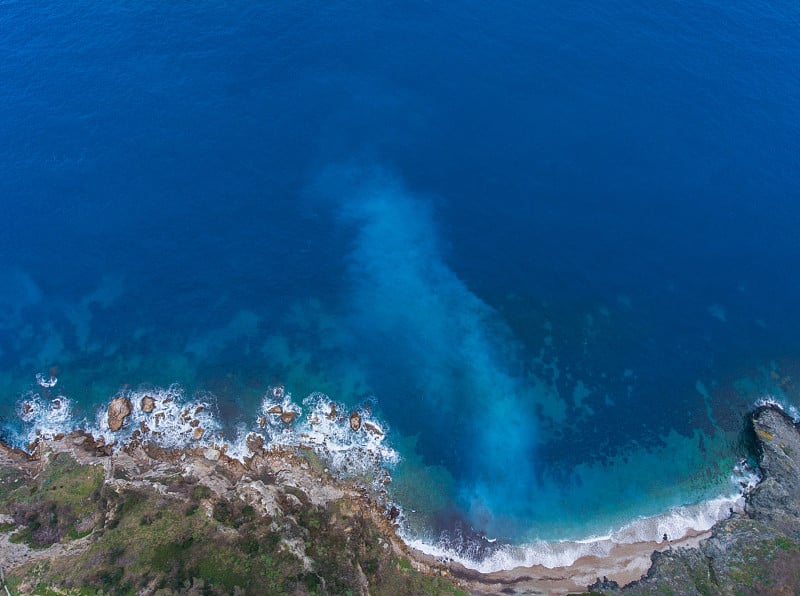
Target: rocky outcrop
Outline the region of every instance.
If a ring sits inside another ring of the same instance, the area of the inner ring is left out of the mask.
[[[0,445],[0,561],[13,594],[80,593],[327,594],[455,594],[458,584],[443,565],[410,562],[411,555],[394,530],[398,509],[387,507],[384,490],[361,485],[361,481],[335,478],[302,449],[267,449],[262,436],[252,435],[246,440],[250,455],[241,462],[226,455],[227,445],[173,449],[150,442],[129,441],[110,451],[102,440],[78,431],[57,439],[41,439],[36,456]],[[121,560],[138,562],[133,565],[120,565]]]
[[[350,426],[353,431],[357,431],[361,428],[362,420],[360,415],[357,411],[353,411],[349,417],[349,422]]]
[[[700,543],[699,548],[678,548],[652,554],[652,567],[642,579],[621,589],[612,582],[599,580],[589,588],[593,593],[647,595],[654,593],[664,593],[688,595],[715,594],[800,594],[800,517],[800,429],[779,407],[765,406],[757,410],[751,417],[752,438],[757,448],[762,480],[746,497],[745,514],[736,514],[714,526],[711,537]]]
[[[782,411],[776,408],[761,408],[753,417],[753,428],[760,450],[759,465],[764,478],[748,497],[746,511],[752,519],[762,521],[779,530],[796,537],[800,537],[800,433],[791,419]]]
[[[141,405],[141,410],[145,413],[151,413],[154,411],[156,403],[154,398],[148,395],[142,396],[140,407]]]
[[[125,420],[130,414],[132,411],[132,405],[130,401],[127,397],[117,397],[109,403],[108,412],[108,425],[110,430],[114,432],[119,431],[122,427]]]

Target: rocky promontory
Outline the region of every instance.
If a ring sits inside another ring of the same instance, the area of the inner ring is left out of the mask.
[[[398,512],[366,478],[334,478],[314,451],[299,449],[266,449],[256,435],[248,440],[248,455],[241,460],[227,456],[225,447],[205,446],[169,450],[153,442],[133,441],[110,449],[106,441],[80,431],[37,442],[31,454],[0,444],[0,565],[6,582],[0,593],[21,594],[379,594],[460,593],[458,585],[444,566],[416,562],[397,535],[394,523]]]

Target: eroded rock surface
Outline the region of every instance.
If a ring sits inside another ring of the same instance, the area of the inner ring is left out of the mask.
[[[126,418],[129,416],[132,411],[132,405],[130,401],[127,397],[118,397],[111,401],[108,408],[108,425],[110,430],[114,432],[119,431],[122,427]]]
[[[13,594],[49,593],[358,594],[453,594],[458,584],[443,566],[411,564],[409,551],[395,533],[394,517],[379,489],[363,486],[356,481],[333,477],[300,450],[285,448],[269,449],[257,434],[248,438],[249,455],[242,462],[227,455],[225,444],[171,449],[152,442],[136,440],[114,447],[84,432],[74,432],[57,439],[40,439],[34,455],[0,445],[0,561]],[[125,406],[115,412],[124,421]]]

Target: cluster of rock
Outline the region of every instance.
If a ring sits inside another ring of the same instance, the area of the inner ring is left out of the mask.
[[[270,406],[266,410],[266,415],[259,418],[258,423],[260,428],[266,428],[269,416],[277,416],[286,426],[293,425],[299,413],[295,410],[280,404],[275,404]],[[376,425],[370,422],[363,420],[361,413],[357,410],[353,410],[346,419],[352,432],[358,432],[363,429],[365,431],[375,436],[380,437],[384,435],[383,431]],[[334,421],[339,419],[339,413],[335,403],[331,402],[329,412],[324,416],[329,420]],[[282,385],[269,389],[274,399],[283,399],[285,395]],[[312,416],[309,422],[313,426],[319,423],[318,419]]]
[[[107,410],[107,424],[111,432],[119,432],[123,427],[126,420],[133,411],[133,404],[127,396],[119,396],[111,401]],[[192,428],[192,439],[198,441],[202,439],[206,431],[200,425],[200,421],[196,416],[203,410],[203,406],[199,406],[194,409],[194,415],[192,415],[187,407],[182,413],[180,418]],[[151,414],[155,411],[157,403],[155,398],[149,395],[141,397],[140,408],[143,413]],[[140,428],[133,432],[133,438],[137,439],[150,432],[150,427],[143,421]],[[157,412],[153,417],[156,424],[166,416],[163,412]],[[166,398],[165,403],[169,402],[172,398]]]

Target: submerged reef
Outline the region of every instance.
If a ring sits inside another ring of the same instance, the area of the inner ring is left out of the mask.
[[[763,479],[747,495],[744,510],[719,523],[688,547],[646,544],[622,546],[639,550],[647,562],[646,575],[628,573],[627,586],[616,583],[612,559],[586,557],[570,567],[551,569],[531,567],[484,574],[412,549],[397,534],[402,513],[388,498],[384,484],[392,479],[363,469],[352,475],[337,474],[323,452],[302,444],[267,443],[257,434],[248,435],[244,452],[232,457],[224,447],[194,439],[182,447],[168,446],[134,433],[117,443],[82,430],[39,439],[25,451],[0,444],[0,564],[9,594],[53,593],[206,594],[559,594],[586,591],[609,594],[796,594],[800,586],[800,430],[778,406],[759,407],[749,419],[748,431]],[[353,417],[339,415],[335,407],[327,408],[327,417],[351,428]],[[133,401],[133,409],[151,410],[151,398]],[[116,405],[108,413],[127,417]]]

